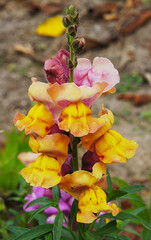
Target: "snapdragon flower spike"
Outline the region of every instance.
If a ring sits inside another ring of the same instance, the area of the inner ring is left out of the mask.
[[[59,51],[56,57],[57,58],[51,58],[45,61],[44,68],[44,69],[46,73],[47,79],[50,83],[55,83],[56,81],[59,85],[60,84],[64,83],[69,82],[69,69],[67,65],[66,64],[66,59],[70,60],[69,59],[70,57],[70,53],[67,51],[63,49]]]
[[[72,103],[67,106],[62,112],[61,116],[60,117],[59,128],[67,132],[70,131],[73,136],[77,137],[81,137],[90,133],[96,132],[99,128],[107,123],[105,118],[95,118],[91,117],[91,112],[90,108],[83,103],[82,102],[78,102],[76,103]]]
[[[27,116],[23,115],[24,114],[17,113],[14,119],[15,126],[21,131],[24,129],[25,129],[25,134],[28,134],[35,133],[42,137],[43,137],[48,133],[50,132],[51,127],[53,124],[53,117],[52,115],[43,104],[39,103],[38,103],[30,109]]]
[[[91,223],[92,222],[98,217],[95,215],[101,211],[107,211],[112,212],[113,216],[117,215],[120,211],[120,209],[114,204],[111,205],[107,204],[106,200],[107,198],[105,193],[102,189],[106,176],[106,169],[105,164],[101,162],[98,162],[94,164],[93,168],[92,173],[82,170],[76,171],[63,177],[59,185],[60,188],[68,193],[78,200],[78,207],[79,211],[77,214],[77,222],[87,223]]]
[[[118,72],[114,67],[110,60],[106,58],[100,57],[96,57],[94,60],[92,66],[91,63],[88,59],[84,58],[81,58],[76,61],[78,61],[78,65],[77,66],[74,70],[74,81],[76,85],[80,86],[84,85],[92,87],[96,82],[106,82],[109,84],[108,85],[103,91],[103,93],[110,91],[112,92],[116,91],[113,88],[120,80]]]

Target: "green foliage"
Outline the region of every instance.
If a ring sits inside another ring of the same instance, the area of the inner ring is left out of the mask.
[[[141,118],[147,120],[150,124],[151,122],[151,110],[147,110],[149,111],[142,111],[140,115]]]
[[[29,151],[30,149],[28,145],[28,137],[26,138],[23,132],[19,134],[18,133],[15,127],[12,131],[11,133],[4,132],[5,137],[6,135],[6,140],[4,149],[0,150],[0,191],[3,196],[4,193],[8,195],[8,194],[15,193],[20,182],[22,178],[20,174],[19,173],[20,171],[24,166],[18,159],[17,157],[19,153]]]
[[[55,218],[53,226],[53,240],[60,240],[62,230],[63,220],[63,213],[60,211],[59,211]]]
[[[141,86],[143,82],[143,78],[136,72],[132,73],[131,75],[125,74],[122,76],[121,81],[119,85],[117,85],[116,90],[117,92],[121,92],[124,93],[128,91],[129,90],[136,91],[139,87],[140,86]]]

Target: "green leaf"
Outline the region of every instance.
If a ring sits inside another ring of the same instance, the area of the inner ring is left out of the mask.
[[[47,216],[46,215],[38,214],[34,217],[35,219],[38,223],[40,225],[46,224],[47,218]]]
[[[107,182],[108,186],[107,191],[110,193],[112,190],[113,189],[111,177],[109,171],[107,167]]]
[[[137,215],[146,209],[146,205],[145,207],[138,208],[131,211],[131,214],[136,215]]]
[[[118,240],[132,240],[127,236],[123,235],[119,235],[118,238]]]
[[[7,226],[7,230],[9,230],[9,231],[14,233],[15,235],[19,235],[23,233],[28,231],[28,229],[23,227],[9,226]]]
[[[70,216],[70,220],[71,226],[72,226],[75,219],[76,215],[78,211],[78,203],[76,199],[75,198],[72,204]]]
[[[124,231],[132,233],[138,236],[140,236],[140,234],[134,230],[129,228],[125,228],[127,229],[124,229]]]
[[[151,225],[142,219],[132,214],[124,212],[120,212],[117,216],[112,216],[112,214],[110,213],[104,214],[98,217],[99,218],[111,218],[120,220],[124,220],[122,221],[132,219],[137,220],[146,228],[151,231]]]
[[[50,204],[50,206],[56,207],[56,202],[55,204],[54,200],[51,199],[46,197],[41,197],[37,199],[36,199],[29,203],[26,207],[27,208],[34,205],[39,205]]]
[[[57,203],[59,202],[60,194],[60,192],[58,186],[57,185],[53,187],[52,188],[53,199],[56,204]]]
[[[144,204],[145,203],[136,197],[128,194],[129,195],[125,195],[124,197],[124,195],[118,198],[121,199],[134,200],[138,202],[142,203],[143,206]]]
[[[148,229],[143,229],[142,233],[141,234],[141,239],[143,240],[147,240],[151,239],[151,231],[147,230]]]
[[[63,220],[63,213],[60,211],[59,211],[55,218],[53,226],[53,240],[60,240],[62,230]]]
[[[108,194],[107,202],[109,202],[118,198],[119,198],[124,195],[127,195],[127,192],[126,191],[116,190],[117,189],[113,190]]]
[[[128,192],[128,194],[132,194],[140,191],[146,187],[143,185],[133,185],[125,187],[124,187],[119,190]]]
[[[32,221],[33,218],[35,218],[35,216],[46,209],[50,207],[50,204],[46,204],[40,207],[35,211],[32,213],[29,219],[28,224]]]
[[[129,186],[129,184],[123,180],[117,177],[113,177],[112,179],[115,184],[121,188],[125,188],[123,187]]]
[[[45,240],[53,240],[53,235],[50,233],[45,236]]]
[[[69,229],[65,228],[64,226],[62,229],[62,231],[61,240],[69,240],[73,239],[73,237]],[[73,232],[73,234],[75,237],[76,240],[77,238],[77,237],[75,232]]]
[[[113,221],[112,221],[107,224],[96,231],[95,234],[98,236],[105,236],[103,235],[111,233],[117,230],[117,224],[115,220]]]
[[[31,229],[27,229],[27,231],[25,231],[22,233],[18,235],[14,238],[11,240],[31,240],[44,235],[52,231],[52,225],[48,224],[44,224],[44,225],[37,226]]]
[[[94,232],[95,233],[89,231],[85,232],[85,238],[83,239],[88,240],[95,240],[93,239],[97,240],[100,240],[100,238],[96,236],[98,235],[94,234],[96,233]]]

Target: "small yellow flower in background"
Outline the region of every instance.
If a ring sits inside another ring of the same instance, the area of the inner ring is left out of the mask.
[[[44,22],[38,26],[36,30],[37,34],[44,36],[57,37],[59,37],[64,32],[66,28],[63,25],[62,20],[62,16],[55,16],[53,17],[52,17],[48,19]]]
[[[91,117],[91,112],[90,108],[83,103],[82,102],[78,102],[76,103],[72,103],[70,104],[63,110],[60,118],[61,122],[59,123],[59,127],[60,129],[68,132],[69,130],[73,136],[79,137],[89,134],[87,133],[92,133],[97,131],[98,129],[99,128],[105,124],[106,124],[106,119],[102,118],[95,118]]]
[[[54,133],[54,134],[47,135],[44,137],[43,138],[34,136],[35,135],[31,135],[29,141],[29,145],[34,153],[41,153],[46,154],[57,159],[60,165],[62,165],[65,161],[67,157],[68,153],[68,145],[70,140],[69,139],[66,135],[58,133]]]
[[[138,146],[135,141],[124,139],[120,134],[113,130],[109,130],[102,136],[101,136],[95,144],[95,151],[99,157],[101,161],[102,161],[105,163],[109,163],[126,162],[126,158],[129,159],[133,157],[135,153],[135,151]]]
[[[44,188],[49,188],[54,186],[60,182],[61,180],[61,168],[59,162],[54,158],[50,157],[46,155],[41,154],[36,160],[35,162],[31,162],[26,168],[22,169],[21,174],[28,183],[30,183],[31,186],[39,187],[40,186]]]
[[[17,113],[14,119],[14,122],[17,128],[21,131],[24,129],[25,129],[25,134],[28,134],[35,133],[42,137],[43,137],[48,133],[50,132],[51,127],[53,123],[53,117],[52,115],[43,104],[39,103],[38,102],[35,106],[30,109],[27,116],[23,115],[24,114]]]

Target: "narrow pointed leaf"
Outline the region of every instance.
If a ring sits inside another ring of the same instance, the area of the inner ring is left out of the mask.
[[[58,214],[56,216],[53,226],[53,240],[60,240],[62,230],[63,220],[63,213],[62,212],[58,212]]]
[[[132,194],[140,191],[146,187],[143,185],[130,185],[132,186],[127,186],[120,189],[121,191],[125,191],[129,193],[127,194]]]
[[[52,199],[45,197],[41,197],[37,199],[36,199],[29,203],[26,207],[27,208],[34,205],[41,205],[48,204],[49,202],[50,206],[51,206],[55,207],[56,205],[56,204]]]
[[[115,220],[113,221],[112,221],[107,224],[96,231],[95,234],[98,236],[103,236],[103,235],[111,233],[117,230],[116,224],[117,225]]]
[[[46,209],[50,207],[50,204],[47,204],[42,206],[32,213],[29,219],[28,224],[30,223],[35,216]]]
[[[52,231],[52,225],[48,224],[44,224],[44,225],[37,226],[31,229],[29,229],[23,233],[12,239],[13,240],[31,240],[44,235]]]
[[[121,197],[121,196],[129,194],[128,193],[128,192],[120,190],[112,190],[108,195],[107,202],[108,200],[108,202],[116,199]]]
[[[108,186],[107,191],[110,192],[111,192],[113,188],[112,183],[111,177],[109,171],[107,167],[107,182]]]
[[[52,188],[53,199],[55,203],[58,203],[59,202],[60,192],[58,186],[57,185]]]

